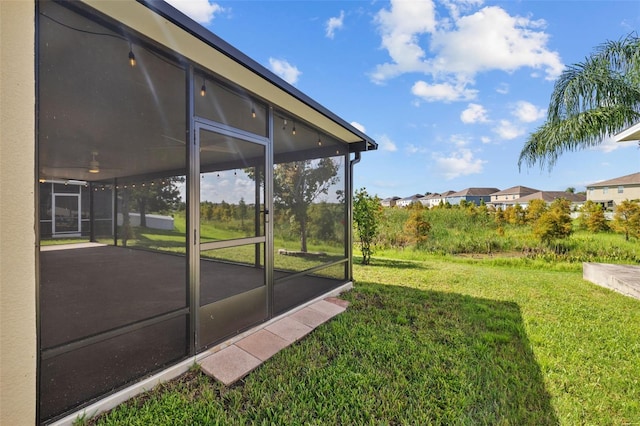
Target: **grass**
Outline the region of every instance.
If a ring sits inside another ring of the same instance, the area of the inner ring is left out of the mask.
[[[375,252],[382,257],[421,258],[425,253],[443,255],[475,254],[509,256],[517,255],[554,263],[559,261],[567,263],[598,262],[640,264],[640,246],[637,239],[625,240],[624,235],[611,232],[603,232],[595,233],[580,229],[574,223],[574,234],[567,238],[556,242],[550,247],[542,243],[533,236],[532,227],[528,225],[497,224],[492,215],[473,214],[467,209],[431,209],[422,211],[423,218],[432,225],[426,240],[422,243],[417,255],[402,253],[406,251],[417,251],[408,243],[409,239],[404,225],[411,213],[408,209],[384,209],[380,235],[376,242]]]
[[[297,343],[282,351],[236,385],[228,388],[195,370],[124,404],[90,422],[103,425],[190,424],[460,424],[545,425],[562,424],[617,425],[638,423],[640,415],[640,302],[583,281],[580,272],[562,267],[542,269],[518,261],[501,263],[485,259],[456,259],[424,256],[421,260],[375,259],[370,267],[355,266],[356,288],[344,296],[352,303],[348,310]]]

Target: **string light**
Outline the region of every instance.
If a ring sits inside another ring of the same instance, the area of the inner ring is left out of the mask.
[[[130,42],[129,44],[130,46],[130,50],[128,56],[131,67],[135,67],[136,63],[136,59],[134,54],[132,50],[132,46]]]
[[[283,120],[283,124],[282,129],[285,130],[287,125],[287,120],[285,117]]]
[[[256,118],[256,112],[254,107],[252,104],[251,112],[252,118]]]
[[[294,135],[296,135],[296,130],[295,121],[293,122],[292,133]]]
[[[203,82],[200,93],[203,98],[206,94],[206,81],[203,77]]]

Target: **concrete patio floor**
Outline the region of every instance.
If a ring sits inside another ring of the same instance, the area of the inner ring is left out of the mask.
[[[346,301],[333,297],[328,297],[303,308],[245,336],[239,340],[198,361],[203,371],[228,386],[238,381],[281,350],[301,339],[319,326],[345,310],[348,305]]]

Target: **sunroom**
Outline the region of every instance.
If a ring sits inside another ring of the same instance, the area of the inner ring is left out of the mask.
[[[360,158],[360,152],[376,149],[376,142],[164,2],[44,1],[36,3],[37,159],[36,207],[39,233],[37,301],[38,355],[38,421],[47,423],[207,349],[351,281],[351,203],[353,166]]]

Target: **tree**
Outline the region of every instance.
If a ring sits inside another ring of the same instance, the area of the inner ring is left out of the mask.
[[[529,204],[525,214],[527,223],[534,224],[540,217],[543,214],[547,211],[548,207],[545,201],[541,199],[534,199],[529,202]]]
[[[625,240],[629,240],[629,235],[640,237],[640,203],[628,200],[623,200],[616,208],[614,216],[614,227],[617,231],[625,234]]]
[[[565,189],[565,192],[573,194],[575,193],[575,187],[569,187]]]
[[[301,252],[307,252],[307,238],[308,206],[321,194],[327,194],[330,187],[339,181],[338,172],[339,165],[330,158],[323,158],[318,160],[307,160],[277,164],[274,168],[274,204],[287,211],[291,219],[296,222],[299,228],[301,248]]]
[[[495,214],[494,219],[497,225],[500,226],[504,225],[507,221],[506,214],[505,216],[505,211],[500,208],[498,208],[495,212]]]
[[[427,240],[431,225],[424,217],[423,210],[421,207],[412,209],[409,217],[404,225],[404,229],[409,236],[411,241],[419,248]]]
[[[137,208],[140,215],[140,227],[146,227],[146,214],[152,212],[159,212],[178,209],[181,204],[181,196],[178,184],[184,182],[184,177],[174,177],[164,179],[158,182],[131,185],[128,189],[129,195],[129,201],[136,203]]]
[[[521,225],[525,224],[525,216],[526,212],[518,202],[514,205],[510,205],[505,209],[504,213],[504,217],[507,222],[513,225]]]
[[[360,242],[361,250],[363,256],[362,263],[366,265],[370,263],[370,259],[373,252],[373,243],[378,234],[379,219],[382,213],[382,208],[378,196],[370,196],[364,188],[356,190],[353,202],[353,217]]]
[[[518,165],[532,166],[539,162],[540,167],[552,169],[560,155],[567,151],[573,151],[598,145],[608,136],[616,133],[640,120],[640,38],[634,33],[618,41],[608,41],[596,48],[594,52],[582,62],[567,67],[556,82],[550,100],[546,122],[529,136],[520,154]]]
[[[606,220],[602,206],[590,200],[587,200],[581,209],[581,213],[578,220],[580,228],[590,230],[588,231],[595,232],[606,231],[609,227]]]
[[[248,209],[243,197],[240,198],[238,206],[239,214],[241,221],[241,229],[244,229],[244,221],[247,217]]]
[[[534,235],[544,243],[549,244],[558,239],[562,239],[568,237],[573,232],[572,227],[572,223],[570,215],[570,203],[564,199],[556,199],[551,205],[549,210],[541,215],[534,225],[533,230]]]

